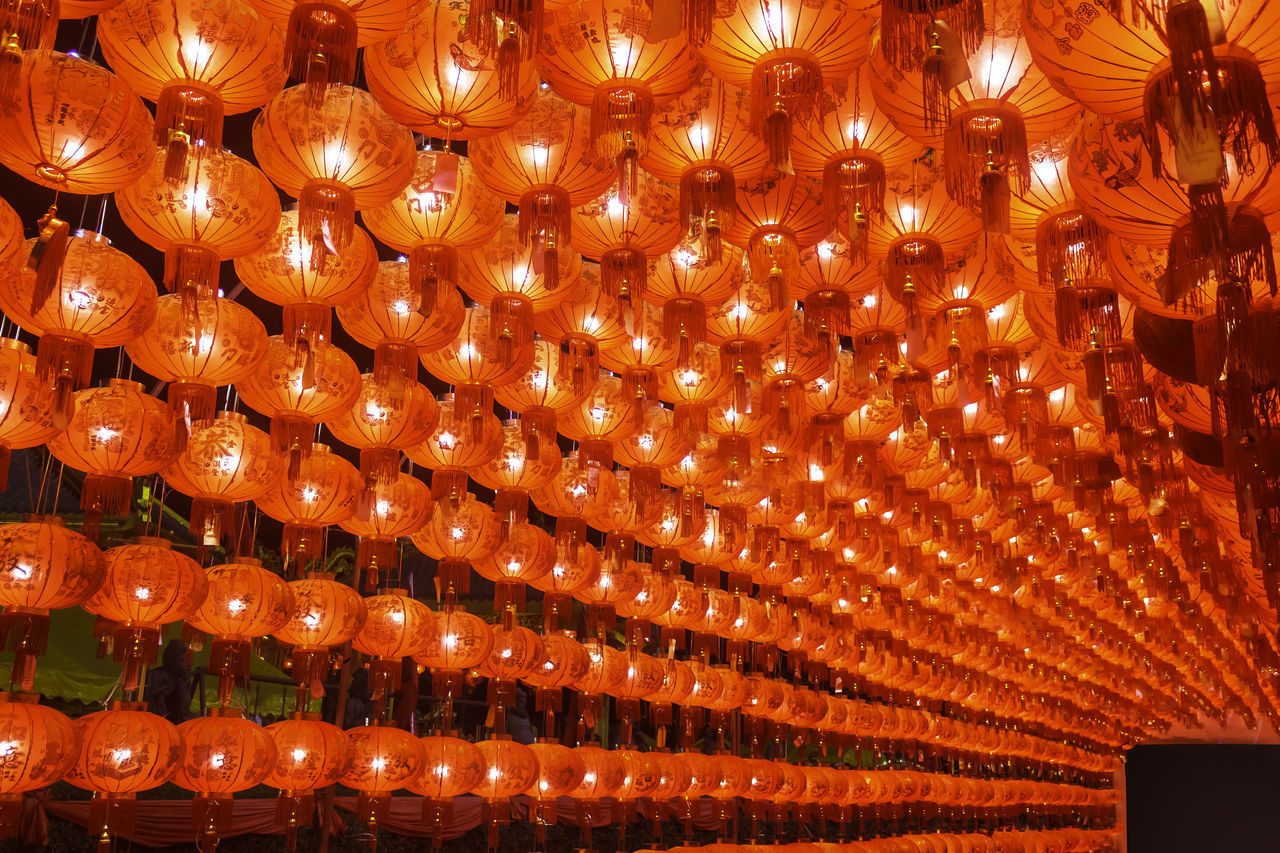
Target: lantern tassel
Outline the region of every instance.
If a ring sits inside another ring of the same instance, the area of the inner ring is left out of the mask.
[[[717,0],[683,0],[683,21],[685,33],[690,43],[696,47],[702,46],[710,36],[717,7]]]
[[[981,212],[984,228],[988,233],[1007,234],[1010,229],[1010,200],[1011,194],[1008,180],[1003,172],[995,168],[990,164],[980,177]]]
[[[57,217],[57,208],[55,203],[38,221],[39,232],[26,263],[26,270],[35,274],[31,306],[32,314],[39,313],[58,283],[69,240],[69,224]]]

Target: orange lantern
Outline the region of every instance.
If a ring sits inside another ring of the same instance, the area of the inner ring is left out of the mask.
[[[359,394],[349,409],[327,421],[326,425],[338,439],[360,451],[360,466],[366,488],[394,485],[400,475],[401,451],[425,439],[434,428],[438,414],[438,406],[425,387],[413,380],[403,383],[399,393],[379,383],[376,374],[362,374]]]
[[[626,766],[616,751],[605,749],[596,743],[575,747],[574,752],[583,763],[584,769],[582,780],[568,795],[577,801],[579,823],[585,847],[591,848],[591,830],[594,816],[603,799],[614,797],[622,790],[626,776]]]
[[[125,351],[139,367],[169,385],[167,392],[170,414],[176,425],[179,451],[185,446],[188,434],[198,425],[207,425],[214,416],[217,386],[242,380],[257,368],[267,353],[268,343],[264,326],[250,310],[229,299],[215,298],[197,300],[194,310],[198,321],[191,323],[191,308],[178,293],[159,298],[155,316],[147,330],[126,344]]]
[[[533,364],[519,377],[494,389],[495,399],[503,406],[521,413],[520,428],[527,444],[526,460],[538,460],[544,446],[555,442],[559,414],[574,409],[591,389],[576,390],[569,376],[566,380],[561,380],[555,361],[558,356],[558,347],[538,337],[533,344]]]
[[[561,462],[557,446],[548,440],[547,447],[539,448],[532,456],[520,419],[506,421],[502,431],[502,446],[493,457],[479,466],[471,468],[470,473],[479,484],[495,491],[494,506],[503,526],[502,540],[506,541],[513,526],[525,522],[528,516],[529,492],[548,484],[559,470]],[[543,436],[535,432],[535,443]]]
[[[106,570],[102,552],[88,538],[67,529],[62,518],[52,517],[0,526],[0,595],[0,634],[15,654],[12,670],[13,680],[29,690],[33,682],[36,656],[44,653],[47,642],[49,610],[80,605],[102,585]]]
[[[377,255],[372,241],[362,229],[353,228],[353,241],[341,254],[335,255],[322,244],[310,243],[302,237],[297,210],[283,213],[275,232],[261,247],[236,259],[234,265],[237,273],[248,288],[258,296],[283,307],[285,338],[308,350],[331,340],[332,319],[331,308],[358,298],[370,284],[377,268]]]
[[[71,417],[71,392],[88,385],[94,349],[119,346],[137,338],[153,320],[156,310],[156,287],[140,264],[124,253],[112,247],[109,240],[93,232],[79,231],[67,241],[61,266],[44,281],[42,275],[25,268],[12,275],[0,289],[0,305],[8,317],[40,337],[37,354],[37,376],[50,385],[55,393],[58,419],[62,425]],[[26,248],[35,252],[39,238],[26,242]]]
[[[317,444],[292,476],[276,482],[255,500],[264,513],[285,524],[281,552],[287,563],[291,563],[295,575],[301,573],[309,563],[322,555],[324,548],[324,529],[352,516],[362,487],[358,471],[346,460],[332,453],[326,445]]]
[[[274,633],[286,624],[294,608],[292,588],[280,577],[262,568],[260,562],[254,558],[240,557],[231,562],[214,566],[206,570],[207,592],[203,601],[187,618],[187,626],[213,635],[208,671],[219,678],[219,702],[225,706],[230,703],[233,689],[237,683],[247,687],[252,643],[256,638]]]
[[[98,534],[98,521],[102,515],[122,516],[129,513],[133,497],[132,478],[157,473],[172,461],[174,454],[173,441],[164,404],[144,391],[139,383],[113,378],[106,387],[80,391],[75,396],[75,414],[66,430],[50,441],[50,452],[61,461],[86,474],[81,496],[81,507],[87,512],[83,533],[94,540]]]
[[[451,498],[440,504],[430,521],[411,536],[411,541],[419,550],[438,561],[436,578],[437,595],[465,593],[469,590],[471,562],[484,559],[498,546],[501,534],[501,527],[492,510],[469,493],[464,493],[455,500]]]
[[[545,737],[529,745],[537,760],[538,771],[536,780],[525,793],[535,799],[536,837],[539,843],[545,843],[546,825],[555,823],[557,817],[556,806],[557,798],[568,795],[580,785],[586,772],[585,764],[577,751]]]
[[[481,777],[481,782],[473,788],[472,792],[481,796],[483,803],[483,815],[489,824],[489,846],[496,846],[499,823],[510,822],[510,798],[526,791],[538,780],[538,758],[531,748],[502,737],[480,741],[476,746],[480,749],[485,769]]]
[[[143,668],[152,665],[157,659],[163,625],[185,619],[200,606],[207,594],[208,584],[204,572],[194,560],[173,550],[169,540],[140,536],[135,543],[112,548],[104,553],[106,571],[102,585],[96,593],[83,603],[84,609],[110,622],[114,661],[124,664],[123,683],[125,690],[137,690]]]
[[[299,712],[266,727],[266,731],[276,745],[276,760],[264,783],[280,790],[277,802],[277,819],[285,823],[287,842],[291,849],[295,843],[297,828],[310,824],[314,806],[314,791],[336,783],[346,763],[349,742],[346,733],[338,727],[320,720],[318,713]]]
[[[486,417],[491,414],[493,406],[493,388],[516,379],[528,369],[533,356],[532,339],[518,339],[513,336],[493,335],[494,324],[498,322],[487,309],[478,306],[467,309],[461,329],[452,342],[431,352],[423,352],[420,357],[423,364],[431,374],[443,381],[454,385],[457,416],[463,424],[469,424],[472,432],[478,435]]]
[[[256,157],[272,181],[299,200],[299,226],[302,238],[314,247],[329,245],[339,254],[351,244],[354,234],[354,212],[383,205],[393,200],[410,180],[414,166],[412,135],[384,112],[370,93],[345,85],[331,85],[312,104],[305,87],[289,87],[271,99],[257,116],[253,128],[253,146]]]
[[[537,42],[540,70],[558,94],[591,111],[591,141],[597,154],[617,161],[617,199],[629,206],[639,185],[638,158],[644,155],[653,107],[683,93],[703,70],[681,31],[660,39],[650,39],[647,29],[636,26],[634,7],[626,0],[607,0],[548,12],[543,36]]]
[[[275,452],[288,459],[288,478],[293,479],[298,476],[302,464],[312,453],[315,424],[333,419],[348,410],[360,394],[361,380],[359,371],[351,357],[336,345],[327,344],[299,353],[283,336],[271,336],[261,368],[236,381],[236,390],[248,405],[271,418],[271,433]]]
[[[486,768],[483,755],[474,744],[453,736],[436,734],[421,738],[423,753],[423,768],[418,777],[407,785],[409,791],[424,797],[422,820],[431,827],[433,842],[438,848],[445,825],[451,816],[454,798],[471,792],[481,782]]]
[[[509,128],[491,137],[474,140],[469,149],[478,176],[495,193],[520,207],[519,234],[521,242],[532,240],[536,257],[541,255],[543,269],[555,268],[558,252],[571,244],[571,209],[601,195],[615,175],[593,151],[591,139],[591,118],[588,111],[546,90],[537,94],[528,112]]]
[[[69,718],[53,708],[39,704],[39,695],[28,693],[1,693],[0,698],[0,742],[5,745],[5,757],[11,768],[0,783],[0,834],[9,837],[17,836],[23,807],[23,794],[53,784],[73,767],[80,753],[82,741],[81,731]]]
[[[77,55],[45,50],[33,53],[23,64],[16,86],[17,98],[0,117],[0,136],[6,143],[0,151],[0,163],[39,185],[77,194],[99,194],[112,192],[138,179],[152,162],[152,118],[140,99],[120,77]],[[62,228],[61,239],[66,240],[66,223],[56,219],[56,205],[40,227]],[[61,114],[65,120],[53,122],[44,117]],[[49,243],[55,254],[58,246]]]
[[[468,28],[483,29],[482,37],[495,37],[508,31],[506,25],[492,19],[483,2],[452,4],[429,3],[408,28],[366,52],[365,69],[370,89],[396,120],[427,136],[449,140],[479,138],[509,127],[527,110],[535,95],[536,67],[527,52],[503,53],[498,61],[488,61],[484,39],[471,38]]]
[[[45,384],[38,379],[36,358],[26,344],[11,338],[0,338],[0,485],[7,483],[9,464],[12,450],[38,446],[52,439],[62,428],[55,423],[52,395]]]
[[[102,840],[114,833],[129,833],[134,827],[136,793],[153,789],[171,780],[176,772],[182,755],[182,746],[177,727],[163,716],[148,712],[145,703],[116,701],[109,708],[75,719],[75,726],[80,735],[80,750],[74,762],[66,771],[65,782],[94,793],[89,826]]]
[[[342,784],[359,792],[357,811],[360,819],[368,825],[371,833],[376,837],[378,823],[386,820],[389,812],[391,794],[415,781],[423,771],[425,754],[422,743],[411,733],[389,725],[377,724],[347,730],[348,746],[346,762],[339,779]]]
[[[748,183],[740,182],[738,188],[738,217],[733,228],[726,235],[729,240],[747,252],[753,280],[766,285],[768,311],[790,307],[790,289],[800,278],[800,250],[816,244],[826,232],[828,227],[821,211],[811,204],[812,197],[822,194],[814,181],[801,177],[787,176],[776,180],[761,180]]]
[[[427,316],[435,313],[436,301],[446,288],[457,283],[459,253],[486,246],[502,224],[505,208],[503,201],[486,188],[477,176],[470,160],[448,152],[427,150],[419,152],[412,178],[398,197],[383,206],[369,209],[362,214],[363,223],[381,240],[410,257],[409,275],[412,290],[419,295],[419,311]]]
[[[454,604],[450,596],[443,609],[437,614],[437,632],[435,640],[413,658],[421,665],[432,669],[434,690],[445,699],[444,730],[453,730],[452,699],[461,687],[463,670],[479,665],[488,655],[493,646],[493,632],[488,624]]]
[[[286,623],[273,634],[280,642],[293,646],[290,665],[294,678],[308,689],[312,700],[323,696],[323,676],[329,669],[330,650],[351,640],[363,625],[366,618],[365,604],[360,595],[348,586],[338,582],[328,573],[312,572],[302,579],[291,581],[289,586],[293,594],[294,606]],[[298,702],[303,702],[303,690],[298,691]]]
[[[423,294],[411,284],[413,263],[386,261],[378,264],[377,271],[368,288],[353,300],[337,307],[336,312],[344,330],[359,343],[374,350],[374,378],[378,385],[389,393],[393,402],[399,399],[399,391],[406,382],[416,379],[420,354],[438,349],[454,339],[460,330],[465,316],[461,297],[452,286],[430,293],[435,302],[428,305]]]
[[[277,755],[275,742],[263,727],[245,718],[241,709],[223,707],[210,709],[207,716],[191,719],[177,726],[183,749],[174,780],[175,785],[196,793],[192,809],[192,824],[202,845],[216,845],[219,835],[231,828],[233,793],[251,788],[262,783],[275,766]]]
[[[395,577],[399,567],[399,549],[396,540],[419,530],[430,518],[434,510],[434,503],[429,488],[418,479],[408,474],[400,473],[390,484],[378,484],[358,499],[355,514],[338,523],[343,529],[358,536],[356,563],[363,576],[366,591],[378,589],[382,577]]]
[[[0,14],[0,37],[3,41],[7,58],[4,69],[0,74],[0,101],[7,105],[14,100],[23,55],[28,51],[47,51],[53,46],[60,11],[45,3],[20,0],[8,4]]]
[[[767,2],[763,0],[736,0],[727,16],[714,18],[708,39],[699,51],[713,72],[730,84],[751,92],[751,128],[767,143],[772,161],[779,165],[788,163],[792,126],[811,120],[826,78],[845,78],[861,65],[867,54],[870,31],[875,17],[856,7],[813,7],[797,2]]]
[[[285,465],[274,452],[269,434],[250,426],[242,414],[233,412],[218,412],[215,418],[194,425],[186,446],[163,472],[166,482],[177,491],[192,498],[190,528],[203,546],[215,545],[232,532],[235,504],[255,499],[277,484]]]
[[[282,44],[271,23],[245,1],[210,7],[188,0],[157,10],[138,0],[125,0],[101,14],[100,42],[105,60],[142,96],[156,103],[155,144],[167,150],[166,172],[171,175],[183,174],[190,148],[216,151],[222,147],[223,114],[237,114],[260,106],[285,85]]]
[[[280,220],[278,195],[266,176],[245,159],[214,149],[186,162],[176,174],[169,172],[165,154],[157,152],[140,178],[117,191],[115,198],[124,222],[137,237],[165,253],[164,282],[170,291],[183,294],[188,323],[196,324],[200,318],[193,299],[218,295],[219,262],[253,252],[268,241]]]
[[[409,596],[405,590],[389,589],[365,599],[367,619],[352,641],[354,649],[374,658],[369,664],[370,687],[377,717],[381,719],[385,711],[387,694],[391,691],[393,679],[399,676],[403,658],[414,656],[425,650],[435,637],[437,630],[434,614],[425,604]]]

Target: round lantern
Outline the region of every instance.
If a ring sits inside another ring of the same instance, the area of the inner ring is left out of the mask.
[[[9,318],[41,337],[37,350],[37,375],[52,385],[60,424],[71,417],[71,392],[88,385],[94,349],[119,346],[139,337],[153,320],[156,309],[156,287],[140,264],[111,245],[110,241],[95,232],[78,231],[66,242],[63,263],[48,276],[25,267],[8,277],[0,289],[0,305]],[[24,249],[37,251],[40,238],[27,241]]]
[[[365,55],[365,70],[369,87],[390,115],[403,124],[429,137],[460,140],[486,136],[512,125],[534,100],[537,69],[529,56],[520,54],[494,62],[484,55],[481,45],[469,38],[465,27],[474,15],[484,19],[483,3],[463,2],[455,5],[429,4],[406,30],[370,49]]]
[[[150,164],[153,152],[151,115],[127,83],[104,68],[75,55],[43,50],[23,62],[15,90],[17,96],[0,117],[0,137],[6,141],[0,149],[0,162],[26,179],[55,190],[83,194],[110,193],[138,179]],[[56,205],[40,226],[56,227]],[[63,116],[58,122],[45,119],[53,115]],[[67,223],[61,222],[63,240]]]
[[[319,719],[319,714],[300,712],[266,727],[266,731],[276,745],[276,760],[264,783],[280,790],[276,817],[284,820],[288,843],[293,846],[298,826],[310,825],[314,809],[314,792],[337,782],[346,764],[349,738],[342,729]]]
[[[233,688],[238,684],[247,687],[253,640],[274,633],[287,623],[294,608],[292,588],[279,576],[262,568],[260,562],[253,558],[241,557],[232,562],[213,566],[206,570],[207,593],[202,603],[186,619],[188,626],[213,635],[208,671],[219,678],[219,701],[224,706],[230,703]]]
[[[101,15],[100,43],[107,62],[142,96],[156,103],[155,144],[166,149],[166,172],[172,175],[184,173],[186,157],[196,147],[198,155],[221,148],[223,116],[259,107],[284,86],[283,45],[270,21],[240,0],[213,7],[186,0],[161,8],[151,8],[142,0],[125,0]]]
[[[439,692],[448,691],[445,697],[449,700],[460,685],[462,671],[480,664],[487,656],[493,645],[493,633],[491,627],[480,618],[451,603],[445,606],[437,615],[437,632],[434,641],[415,656],[416,662],[433,670],[433,676]],[[446,728],[452,728],[452,717],[447,714],[445,720]]]
[[[510,820],[510,798],[526,791],[536,782],[538,775],[537,756],[530,747],[519,744],[509,739],[500,737],[485,740],[475,744],[481,751],[484,769],[481,781],[472,791],[483,799],[483,815],[489,823],[489,842],[492,847],[497,844],[497,826]]]
[[[452,815],[454,798],[471,792],[481,782],[486,768],[483,754],[474,744],[450,735],[433,734],[421,739],[423,754],[423,768],[418,777],[407,785],[408,790],[424,798],[422,819],[432,830],[433,842],[438,845],[444,829]]]
[[[464,493],[455,499],[450,494],[439,500],[435,514],[421,530],[411,535],[411,541],[419,550],[438,561],[437,572],[437,595],[466,593],[469,588],[470,562],[485,559],[497,547],[501,534],[501,527],[492,510],[470,493]]]
[[[139,702],[113,702],[108,709],[95,712],[76,719],[75,726],[80,735],[80,750],[75,761],[66,771],[65,781],[95,794],[90,811],[89,831],[102,837],[130,832],[134,827],[136,793],[153,789],[171,780],[177,771],[182,755],[182,745],[177,727],[163,716],[148,712],[146,704]]]
[[[376,715],[381,717],[385,708],[387,695],[393,688],[393,680],[399,677],[403,658],[414,656],[426,650],[436,636],[437,628],[434,614],[425,604],[409,596],[406,590],[389,589],[365,599],[367,619],[352,641],[353,648],[374,658],[369,663],[370,678],[369,682]]]
[[[80,753],[82,741],[81,731],[69,718],[53,708],[39,704],[39,694],[0,692],[0,742],[3,746],[3,756],[10,769],[0,780],[0,824],[6,836],[16,835],[23,808],[23,794],[53,784],[73,767]]]
[[[357,811],[360,819],[367,824],[376,839],[377,824],[386,820],[389,812],[391,793],[413,783],[423,772],[425,753],[422,743],[411,733],[389,725],[370,725],[347,730],[348,743],[347,758],[339,780],[342,784],[359,792]]]
[[[75,414],[66,430],[50,442],[50,450],[59,460],[86,473],[80,502],[87,515],[83,530],[86,536],[97,539],[99,518],[103,515],[123,516],[129,512],[133,496],[132,477],[154,474],[169,464],[173,457],[173,441],[164,404],[145,393],[139,383],[113,378],[106,387],[77,392]]]
[[[37,657],[46,650],[50,610],[80,605],[101,587],[106,571],[103,554],[92,542],[80,534],[67,529],[62,518],[48,517],[40,520],[0,525],[0,621],[0,634],[15,654],[13,665],[14,681],[29,690],[33,682]]]
[[[429,488],[420,480],[408,474],[401,473],[389,484],[379,484],[359,496],[354,515],[338,523],[345,530],[359,537],[355,560],[364,578],[365,591],[377,589],[382,578],[396,578],[399,567],[399,547],[396,540],[420,529],[431,517],[435,506]]]
[[[47,442],[60,432],[62,426],[55,423],[54,399],[46,384],[38,379],[36,358],[26,344],[11,338],[0,338],[0,485],[7,483],[9,464],[12,450],[34,447]]]
[[[275,766],[277,756],[276,743],[263,727],[245,718],[241,709],[222,707],[209,710],[208,715],[189,720],[177,726],[183,748],[174,781],[177,786],[195,793],[192,809],[192,820],[201,845],[216,845],[219,836],[231,828],[233,795],[262,783]]]
[[[305,87],[293,86],[276,95],[258,114],[253,125],[253,148],[257,159],[272,181],[299,200],[299,226],[302,238],[313,246],[330,245],[339,253],[347,249],[354,237],[354,211],[384,205],[394,199],[409,181],[414,164],[412,135],[385,113],[369,93],[344,85],[333,85],[324,89],[318,103],[313,104]]]
[[[580,394],[574,387],[569,376],[564,382],[559,377],[557,366],[558,347],[540,338],[534,341],[534,357],[531,366],[518,378],[494,389],[494,397],[501,405],[521,413],[520,428],[527,444],[526,459],[539,460],[542,448],[555,442],[558,413],[572,410],[591,388],[584,389]]]
[[[323,677],[330,668],[330,654],[332,649],[352,639],[363,625],[366,618],[364,600],[350,587],[334,580],[330,573],[312,572],[305,578],[289,582],[295,604],[287,622],[273,633],[278,640],[293,647],[290,662],[293,678],[310,691],[312,700],[323,696]]]
[[[348,518],[354,513],[362,485],[358,471],[346,460],[330,451],[327,446],[317,444],[292,476],[278,481],[255,500],[264,513],[285,524],[281,550],[286,562],[292,562],[293,573],[298,574],[312,561],[322,556],[324,545],[324,529]]]
[[[431,316],[445,286],[457,284],[460,253],[486,246],[503,222],[505,204],[479,180],[469,159],[445,151],[419,151],[413,177],[398,198],[381,207],[369,209],[362,214],[363,222],[381,241],[410,256],[409,279],[414,293],[418,294],[419,312]]]
[[[166,482],[177,491],[192,498],[190,529],[198,538],[202,546],[216,545],[233,532],[235,504],[255,499],[277,484],[284,471],[284,464],[274,452],[270,436],[247,423],[244,415],[236,412],[219,412],[213,419],[194,424],[186,445],[163,472]]]
[[[452,342],[431,352],[423,352],[420,356],[422,363],[433,376],[454,386],[454,395],[457,417],[478,435],[486,417],[492,413],[493,387],[512,381],[528,370],[533,355],[532,339],[494,333],[496,321],[487,309],[478,306],[466,309],[463,324]]]
[[[148,329],[125,345],[126,354],[143,370],[169,384],[167,391],[170,414],[177,427],[178,449],[182,451],[188,435],[198,424],[206,424],[214,417],[217,387],[241,380],[257,368],[267,353],[268,342],[264,326],[251,310],[231,300],[216,297],[196,301],[194,323],[189,306],[178,293],[159,298],[155,316]]]
[[[329,420],[348,410],[360,393],[360,373],[351,357],[336,345],[327,344],[299,353],[283,336],[271,336],[261,368],[236,381],[236,389],[247,404],[260,413],[270,417],[272,441],[277,453],[287,458],[289,479],[297,478],[302,464],[311,454],[315,423]]]
[[[96,593],[83,603],[84,609],[112,623],[113,660],[124,664],[123,684],[126,690],[137,690],[142,669],[157,661],[163,625],[185,619],[204,601],[208,586],[204,571],[193,559],[173,550],[169,540],[140,536],[135,543],[112,548],[105,552],[106,572],[102,585]]]
[[[378,382],[377,374],[362,374],[360,394],[348,410],[327,421],[326,425],[340,441],[360,450],[360,465],[366,488],[394,485],[400,475],[401,451],[426,439],[434,427],[438,414],[438,406],[425,387],[413,380],[402,383],[399,391]]]
[[[536,821],[536,835],[541,843],[545,843],[545,825],[556,823],[556,799],[568,795],[580,785],[586,772],[585,764],[577,751],[550,739],[541,739],[529,746],[537,760],[538,771],[536,780],[525,793],[535,799]]]

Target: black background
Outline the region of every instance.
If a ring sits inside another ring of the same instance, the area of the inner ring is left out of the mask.
[[[1256,745],[1181,744],[1142,746],[1132,749],[1127,755],[1128,823],[1129,853],[1277,853],[1280,849],[1280,746]]]

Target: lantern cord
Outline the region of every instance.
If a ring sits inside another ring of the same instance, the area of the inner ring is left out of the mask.
[[[46,450],[46,457],[40,483],[40,487],[37,499],[34,503],[37,513],[41,512],[46,483],[54,455]]]
[[[65,471],[66,463],[64,462],[60,462],[60,468],[55,491],[53,494],[52,503],[52,511],[56,514],[58,506],[58,498],[60,494],[63,475]]]

